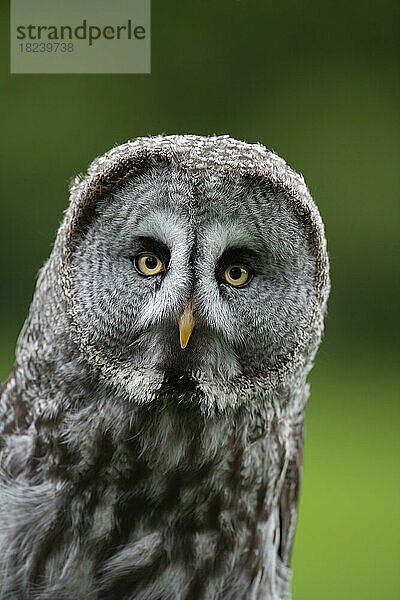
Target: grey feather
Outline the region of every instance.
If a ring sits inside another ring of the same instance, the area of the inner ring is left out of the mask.
[[[141,138],[115,148],[94,161],[85,177],[75,179],[71,189],[71,200],[49,259],[40,274],[28,317],[18,340],[14,369],[2,387],[0,405],[0,599],[88,599],[284,599],[289,594],[291,548],[294,534],[302,455],[304,410],[308,394],[307,378],[321,339],[329,287],[328,259],[323,224],[304,182],[282,159],[260,146],[222,137],[187,136]],[[242,288],[234,288],[219,276],[221,257],[235,249],[240,262],[250,261],[255,276]],[[167,250],[166,272],[145,278],[134,267],[135,257],[150,240]],[[177,322],[187,302],[192,301],[196,324],[186,349],[180,348]]]

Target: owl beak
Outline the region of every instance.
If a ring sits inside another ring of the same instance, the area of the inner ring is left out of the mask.
[[[187,345],[195,324],[195,321],[193,313],[193,306],[190,301],[186,306],[178,321],[179,326],[180,344],[181,348],[185,349]]]

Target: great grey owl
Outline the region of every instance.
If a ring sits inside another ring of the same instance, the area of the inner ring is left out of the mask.
[[[329,286],[328,263],[323,223],[302,178],[265,147],[224,137],[178,136],[143,137],[115,148],[93,162],[86,176],[76,178],[71,187],[71,202],[60,228],[50,258],[41,271],[29,315],[18,340],[15,366],[1,389],[0,580],[1,600],[198,600],[283,599],[288,596],[290,556],[295,524],[303,439],[303,414],[308,392],[307,378],[320,341]]]

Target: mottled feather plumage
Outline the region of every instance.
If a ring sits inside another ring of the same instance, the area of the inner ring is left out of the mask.
[[[161,136],[139,139],[115,148],[94,161],[85,177],[74,180],[70,206],[60,227],[52,254],[40,274],[28,318],[19,337],[14,368],[2,387],[0,405],[0,599],[69,599],[283,599],[288,596],[290,554],[294,532],[303,440],[303,415],[308,392],[307,379],[320,341],[329,287],[328,263],[323,224],[302,178],[274,154],[259,146],[226,137]],[[257,275],[240,291],[216,281],[216,265],[225,251],[231,247],[251,253]],[[144,279],[134,269],[131,258],[148,238],[158,240],[170,253],[166,276]],[[179,348],[177,320],[188,300],[194,300],[196,324],[186,350]]]

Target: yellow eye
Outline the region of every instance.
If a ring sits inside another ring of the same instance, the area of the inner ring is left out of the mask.
[[[142,253],[137,256],[135,260],[135,264],[140,273],[146,276],[150,276],[158,274],[164,271],[165,267],[163,261],[156,255],[152,253]]]
[[[250,277],[250,272],[249,268],[244,265],[240,264],[233,264],[228,267],[224,272],[224,278],[229,285],[236,287],[240,287],[245,285],[249,281]]]

